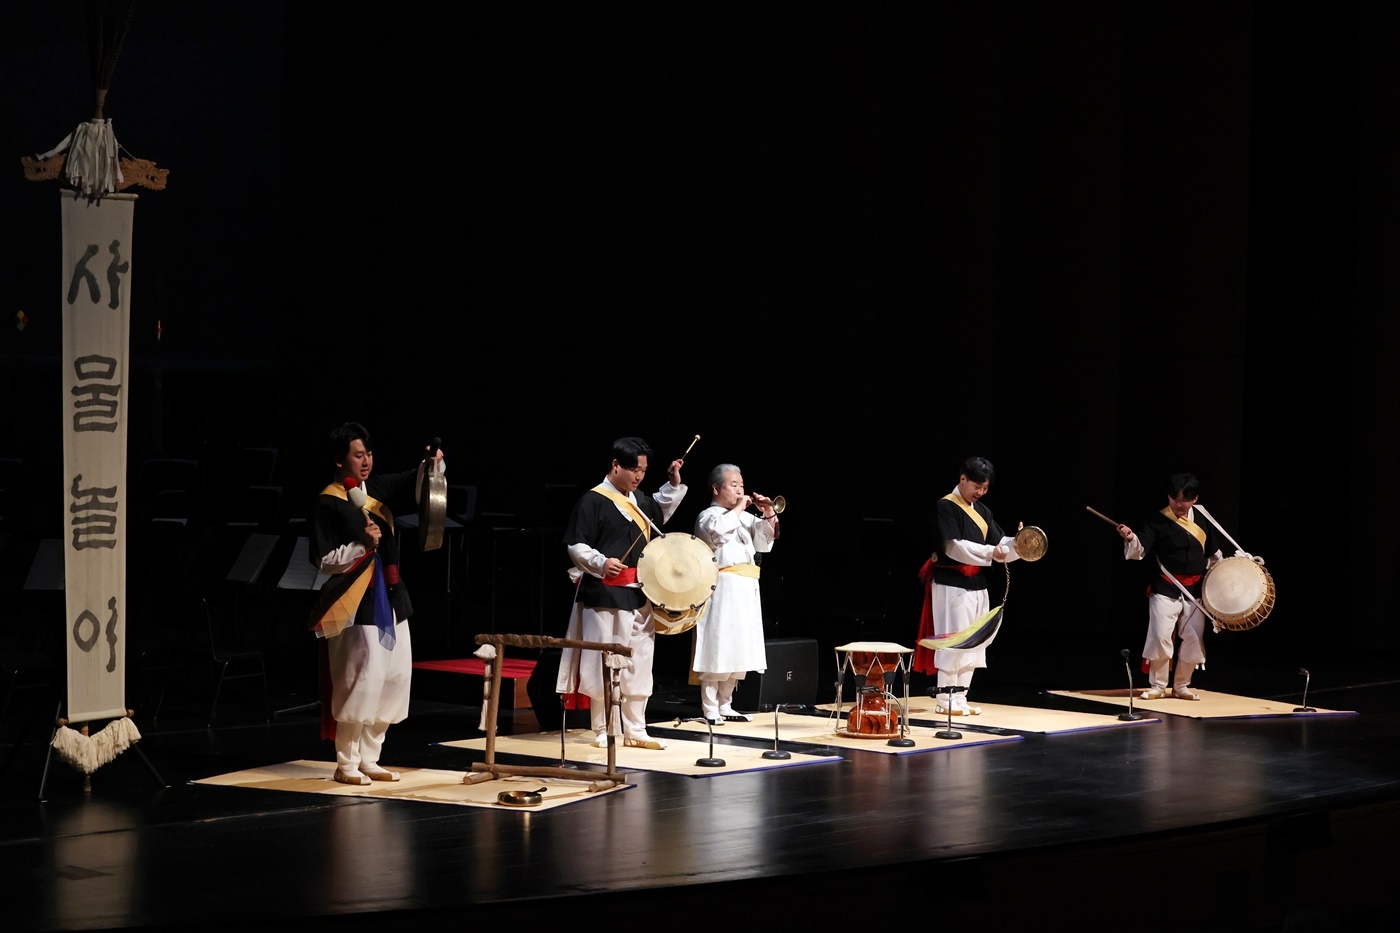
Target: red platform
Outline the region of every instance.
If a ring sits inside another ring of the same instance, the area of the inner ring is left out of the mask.
[[[522,659],[504,658],[501,662],[502,691],[498,704],[504,709],[531,708],[531,703],[525,686],[535,667],[535,661]],[[436,671],[485,678],[485,662],[479,658],[469,658],[417,661],[412,665],[415,669]]]

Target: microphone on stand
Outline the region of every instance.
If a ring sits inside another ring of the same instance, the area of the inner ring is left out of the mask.
[[[934,733],[935,737],[950,740],[962,739],[963,735],[952,728],[952,697],[954,693],[966,691],[966,686],[949,685],[937,686],[929,690],[930,695],[935,696],[939,694],[945,694],[946,728]]]
[[[1122,649],[1120,653],[1125,663],[1128,681],[1128,693],[1129,703],[1128,712],[1121,714],[1117,717],[1120,721],[1137,721],[1143,718],[1142,714],[1135,712],[1133,704],[1134,692],[1131,667],[1129,663],[1130,653],[1129,649]]]
[[[770,760],[788,760],[792,757],[790,753],[779,748],[779,716],[782,709],[790,704],[775,703],[773,712],[774,718],[774,744],[773,749],[762,752],[762,758]]]
[[[713,726],[706,717],[696,717],[684,719],[676,718],[676,725],[686,722],[704,722],[709,730],[709,756],[697,759],[695,764],[702,767],[725,767],[726,760],[714,757],[714,735]]]
[[[1310,683],[1310,671],[1306,668],[1300,668],[1299,673],[1305,677],[1305,687],[1303,693],[1303,706],[1293,709],[1293,712],[1316,712],[1317,710],[1307,705],[1307,697],[1308,687]]]

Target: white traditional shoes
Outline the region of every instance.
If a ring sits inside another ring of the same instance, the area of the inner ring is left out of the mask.
[[[402,778],[398,772],[393,771],[382,768],[377,765],[366,765],[362,763],[361,768],[361,772],[372,781],[391,782],[397,782]]]
[[[358,770],[347,771],[337,768],[332,777],[336,782],[353,786],[368,786],[371,782],[370,778]]]
[[[1139,698],[1145,700],[1154,700],[1161,699],[1169,695],[1181,700],[1198,701],[1202,698],[1187,686],[1178,686],[1170,690],[1166,687],[1154,685],[1139,694]]]

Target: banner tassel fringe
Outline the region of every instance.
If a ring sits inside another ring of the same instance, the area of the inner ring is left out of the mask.
[[[51,745],[59,755],[76,769],[88,776],[107,763],[109,763],[142,738],[132,719],[126,717],[113,720],[95,735],[89,737],[65,725],[58,727]]]

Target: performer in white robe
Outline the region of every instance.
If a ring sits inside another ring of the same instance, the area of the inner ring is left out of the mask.
[[[778,536],[778,519],[771,499],[758,494],[746,495],[741,470],[731,463],[714,467],[709,478],[713,503],[697,518],[695,535],[713,548],[720,572],[715,588],[696,626],[696,646],[693,668],[700,680],[702,714],[713,726],[726,721],[747,721],[751,718],[734,710],[732,703],[735,687],[748,671],[766,671],[766,654],[756,554],[770,552]],[[759,508],[762,516],[746,511],[751,504]]]
[[[564,541],[572,566],[568,573],[578,587],[567,630],[568,639],[625,645],[633,651],[627,665],[620,673],[622,735],[626,746],[661,749],[666,745],[646,731],[646,703],[652,692],[655,629],[650,606],[636,579],[637,561],[646,544],[675,511],[687,491],[679,475],[683,460],[672,461],[668,469],[669,481],[650,497],[635,494],[647,471],[650,448],[640,437],[615,440],[610,470],[604,481],[584,494],[574,508],[564,532]],[[605,680],[599,651],[564,648],[555,690],[560,693],[581,693],[588,696],[596,746],[607,747],[608,739]]]

